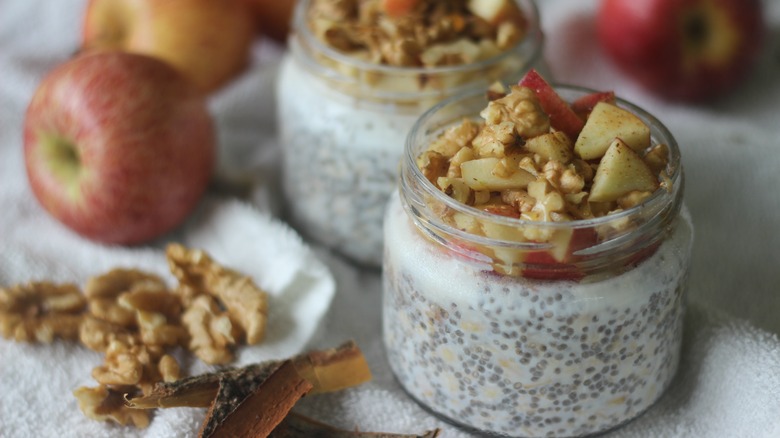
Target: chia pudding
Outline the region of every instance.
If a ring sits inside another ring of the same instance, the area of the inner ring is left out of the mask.
[[[485,107],[485,97],[473,94],[443,103],[426,113],[410,133],[401,173],[401,189],[390,199],[385,218],[385,255],[383,265],[383,334],[390,366],[404,389],[421,404],[454,423],[489,434],[517,437],[589,435],[613,428],[641,414],[659,398],[670,383],[678,366],[693,227],[682,202],[682,172],[677,145],[669,132],[656,119],[636,107],[617,99],[616,105],[631,110],[649,126],[653,144],[664,144],[668,155],[658,189],[631,206],[617,207],[601,216],[542,222],[507,216],[500,208],[476,208],[473,194],[466,205],[453,199],[457,194],[433,185],[419,157],[447,128]],[[569,100],[597,94],[573,87],[558,87],[558,93]],[[523,230],[512,239],[485,232],[496,225]],[[465,224],[481,223],[481,234]],[[560,252],[554,247],[564,241],[568,251]],[[539,258],[540,251],[559,256]],[[452,219],[461,216],[471,217],[472,221]]]
[[[512,26],[503,25],[502,38],[497,30],[488,31],[484,39],[456,38],[459,32],[472,32],[477,23],[485,25],[484,20],[470,16],[465,1],[443,2],[420,0],[412,16],[428,16],[428,26],[442,26],[442,15],[466,18],[465,25],[453,26],[451,40],[429,41],[410,58],[407,45],[417,41],[403,36],[404,27],[396,21],[383,18],[379,0],[343,2],[328,0],[302,0],[297,4],[287,56],[282,60],[277,85],[278,125],[282,148],[282,178],[286,212],[291,223],[307,238],[326,245],[363,265],[380,267],[382,254],[382,223],[386,204],[397,183],[398,167],[408,131],[423,111],[448,96],[470,89],[482,89],[495,80],[513,81],[534,65],[539,67],[542,40],[535,3],[531,0],[519,0],[509,3],[518,14]],[[378,26],[398,30],[369,48],[361,46],[356,35]],[[348,26],[359,16],[375,16],[369,27],[364,22],[360,31]],[[498,41],[513,32],[520,32],[511,43]],[[417,28],[425,30],[424,23],[416,23]],[[379,47],[396,47],[389,51]],[[442,32],[431,27],[430,32]]]

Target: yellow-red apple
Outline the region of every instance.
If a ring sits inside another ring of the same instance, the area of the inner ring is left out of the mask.
[[[245,0],[90,0],[86,9],[82,31],[82,51],[116,49],[154,56],[169,62],[184,73],[204,92],[211,92],[221,87],[243,71],[249,63],[251,46],[255,35],[255,22],[249,6]]]
[[[741,81],[755,61],[761,44],[764,28],[761,0],[602,0],[597,17],[598,38],[607,53],[619,67],[652,92],[665,97],[683,100],[699,100],[716,96],[733,88]]]
[[[43,79],[29,104],[24,121],[24,156],[29,183],[36,198],[51,215],[76,232],[95,241],[117,244],[137,244],[159,236],[180,224],[196,205],[210,181],[215,161],[215,136],[213,124],[203,95],[177,70],[157,58],[117,51],[79,55],[57,67]]]

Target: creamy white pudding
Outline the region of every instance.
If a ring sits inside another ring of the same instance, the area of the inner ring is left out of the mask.
[[[674,231],[653,255],[634,268],[619,275],[593,282],[535,280],[496,274],[487,264],[470,263],[438,246],[420,233],[395,195],[388,208],[385,233],[383,325],[389,363],[402,386],[419,402],[462,425],[510,436],[581,436],[612,428],[643,412],[657,400],[676,373],[682,336],[685,285],[692,240],[690,219],[685,215],[676,221]]]

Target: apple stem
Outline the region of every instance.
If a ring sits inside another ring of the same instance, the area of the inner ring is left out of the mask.
[[[693,47],[697,49],[703,46],[707,40],[710,30],[706,19],[701,11],[697,11],[690,13],[684,24],[684,31],[687,36],[687,41],[689,41]]]

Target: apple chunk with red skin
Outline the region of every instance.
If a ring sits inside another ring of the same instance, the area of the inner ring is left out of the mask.
[[[571,107],[535,69],[532,69],[519,80],[518,85],[527,87],[534,91],[544,112],[548,114],[551,126],[555,129],[565,132],[571,139],[576,139],[580,132],[584,124],[583,120],[573,111]]]
[[[29,104],[24,121],[24,156],[30,187],[42,206],[54,217],[81,235],[99,242],[118,244],[137,244],[157,237],[181,223],[199,201],[212,175],[215,159],[215,132],[203,96],[176,70],[157,58],[123,52],[105,52],[78,56],[60,65],[43,79]]]
[[[584,120],[586,120],[596,105],[600,102],[610,103],[614,105],[616,102],[616,97],[613,91],[606,91],[602,92],[594,92],[583,96],[575,100],[571,103],[571,107],[574,112]]]
[[[737,86],[754,64],[759,53],[765,28],[760,0],[602,0],[597,15],[597,36],[601,45],[617,66],[645,87],[660,96],[687,101],[700,100],[717,96]]]
[[[576,281],[581,280],[585,276],[583,271],[579,269],[575,263],[576,259],[575,252],[594,246],[597,242],[597,234],[592,228],[575,228],[565,229],[556,230],[556,234],[550,242],[553,246],[550,250],[528,252],[525,256],[523,261],[524,265],[523,276],[529,278],[548,280],[569,280]]]

